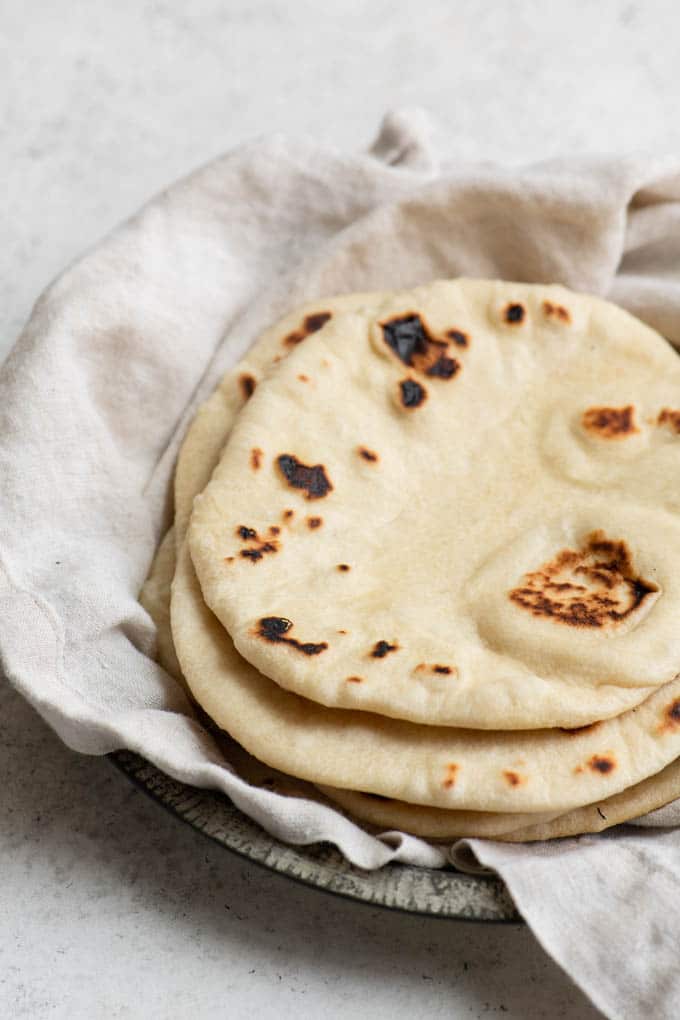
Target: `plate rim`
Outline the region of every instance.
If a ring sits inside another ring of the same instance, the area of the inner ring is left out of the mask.
[[[105,755],[109,762],[139,789],[179,820],[223,848],[250,862],[305,886],[364,906],[442,920],[521,925],[525,924],[500,876],[470,875],[452,868],[440,869],[417,868],[394,861],[375,871],[358,868],[345,860],[331,843],[293,846],[276,839],[236,807],[222,791],[198,788],[172,778],[143,756],[124,748]],[[241,838],[227,827],[218,832],[210,826],[211,816],[216,810],[248,834]],[[405,876],[412,883],[414,892],[422,894],[421,904],[412,905],[399,901],[400,887]],[[316,860],[314,853],[324,855],[336,864],[337,871],[321,858]],[[464,909],[456,901],[467,892],[468,901]],[[183,809],[177,800],[183,795],[191,804]],[[202,807],[208,819],[201,821],[195,812]],[[325,875],[325,882],[313,877],[314,870]],[[252,841],[260,843],[260,853],[253,852]],[[427,882],[432,882],[432,891],[427,889]],[[291,868],[294,861],[298,871]]]

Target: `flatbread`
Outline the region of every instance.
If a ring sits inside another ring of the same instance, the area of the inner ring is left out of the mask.
[[[413,803],[437,807],[484,811],[561,812],[609,797],[659,771],[680,753],[680,680],[673,681],[634,710],[580,732],[551,730],[492,733],[439,727],[429,727],[350,710],[329,709],[284,690],[246,663],[238,654],[216,617],[206,608],[186,544],[181,548],[172,589],[171,616],[176,652],[193,696],[213,720],[256,757],[281,771],[318,784],[368,792]]]
[[[468,836],[520,842],[594,833],[650,812],[674,800],[680,791],[680,760],[673,762],[656,775],[610,798],[561,815],[463,811],[423,807],[359,792],[320,787],[290,777],[259,762],[221,731],[220,735],[229,762],[243,778],[255,785],[266,785],[277,792],[290,796],[329,800],[360,821],[378,830],[395,829],[429,839],[446,840]],[[174,532],[171,528],[160,545],[143,591],[146,595],[145,604],[157,627],[159,662],[171,672],[174,664],[179,672],[169,624],[170,586],[175,567]],[[148,597],[152,579],[153,596]],[[175,676],[183,680],[180,673],[174,672]]]
[[[469,834],[499,838],[508,835],[508,829],[522,833],[514,827],[516,823],[524,824],[526,819],[518,812],[509,819],[501,813],[495,815],[476,812],[431,809],[409,804],[398,804],[396,816],[393,801],[379,801],[351,791],[339,791],[342,798],[357,798],[350,807],[355,816],[380,827],[397,827],[434,838],[447,838]],[[189,461],[181,456],[177,474],[177,491],[182,491],[182,462],[192,464],[199,484],[207,480],[229,429],[234,412],[229,413],[227,403],[216,394],[213,398],[214,406],[223,409],[211,419],[203,413],[198,415],[188,434],[184,449],[193,449],[196,456]],[[677,783],[673,784],[674,765],[670,765],[657,776],[598,804],[611,824],[650,810],[673,799],[677,794]],[[546,818],[526,828],[527,838],[548,838],[552,835],[567,835],[577,831],[597,831],[592,827],[607,824],[597,809],[598,805],[593,805],[581,818],[577,809],[569,826],[569,815],[563,824],[558,817],[546,827]],[[193,495],[188,484],[178,500],[178,520],[184,497],[184,520],[187,521]],[[239,372],[237,368],[223,384],[221,390],[238,383]],[[621,810],[612,816],[605,808],[611,802],[621,806]],[[435,816],[434,828],[431,817],[423,828],[421,811]],[[216,633],[222,641],[229,641],[218,627]],[[235,657],[234,672],[244,665]],[[205,612],[205,623],[210,626],[211,614]],[[184,586],[180,577],[177,582],[180,592]],[[368,817],[362,804],[369,803]],[[266,685],[263,690],[266,710]],[[379,818],[374,815],[378,803]],[[300,699],[288,698],[289,703]],[[238,691],[234,702],[238,705]],[[215,432],[210,443],[210,432]],[[534,820],[541,817],[533,813]],[[391,817],[385,817],[386,809]]]
[[[360,792],[319,787],[328,799],[359,820],[381,830],[394,829],[432,840],[447,840],[468,837],[490,838],[510,842],[529,842],[601,832],[615,825],[636,819],[673,801],[680,795],[680,760],[675,760],[658,773],[612,797],[557,815],[517,815],[476,812],[449,811],[409,804],[397,800],[381,799]]]
[[[372,795],[317,786],[284,774],[253,757],[224,731],[218,730],[215,734],[230,764],[243,779],[256,786],[264,785],[281,794],[332,802],[353,814],[356,818],[377,828],[398,828],[418,834],[441,839],[453,836],[475,835],[497,838],[522,826],[534,825],[552,819],[552,814],[511,814],[462,811],[418,807],[395,801],[376,800]],[[175,536],[174,527],[167,532],[158,549],[141,597],[157,628],[158,662],[185,684],[176,656],[170,625],[170,604],[171,584],[175,571]],[[202,415],[200,429],[206,421]]]
[[[139,600],[151,617],[156,627],[157,660],[167,672],[184,684],[181,668],[176,655],[170,625],[170,587],[175,572],[176,558],[174,529],[172,526],[162,539],[158,548],[149,573],[140,593]]]
[[[674,678],[680,666],[680,440],[673,408],[680,384],[680,360],[660,336],[614,305],[556,287],[477,281],[445,281],[385,298],[377,313],[372,306],[335,316],[266,378],[238,417],[211,482],[195,502],[190,531],[191,552],[205,600],[248,661],[281,686],[325,706],[365,711],[426,724],[505,730],[584,725],[631,707]]]
[[[598,802],[659,771],[680,752],[680,726],[676,720],[680,680],[657,692],[636,710],[580,733],[553,731],[489,733],[420,726],[366,713],[328,709],[279,688],[240,658],[226,632],[204,604],[186,545],[182,543],[173,587],[171,617],[177,653],[194,696],[212,718],[254,756],[285,773],[328,786],[363,791],[427,806],[481,811],[558,813],[589,802]],[[213,437],[211,442],[196,442],[195,451],[218,450],[221,444]],[[232,421],[226,412],[221,421],[221,438],[225,439]],[[212,465],[205,460],[196,474],[208,478]],[[198,415],[194,427],[201,432],[207,419]],[[211,428],[220,427],[217,418],[212,420]]]
[[[175,476],[174,494],[177,544],[181,543],[185,535],[196,494],[202,491],[208,482],[236,416],[254,393],[259,382],[305,340],[326,326],[335,317],[345,312],[378,307],[382,299],[380,294],[360,293],[336,296],[307,304],[290,313],[262,334],[258,341],[236,366],[225,374],[211,397],[199,407],[180,449]],[[258,455],[251,450],[251,460]]]

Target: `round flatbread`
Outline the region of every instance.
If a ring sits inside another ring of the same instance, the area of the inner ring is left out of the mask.
[[[680,681],[654,694],[638,710],[578,732],[558,730],[522,733],[488,733],[419,726],[365,713],[331,710],[284,691],[242,660],[226,632],[206,606],[178,522],[181,549],[173,586],[171,619],[178,656],[195,697],[213,719],[259,759],[283,772],[329,786],[358,790],[428,806],[483,811],[556,813],[611,796],[664,768],[680,752]],[[207,450],[218,451],[234,420],[226,413],[211,420],[210,429],[219,429],[220,441],[214,436],[195,443],[198,460]],[[197,477],[208,478],[213,466],[207,459],[195,466]],[[192,428],[199,437],[208,419],[198,415]]]
[[[429,839],[446,840],[468,836],[517,841],[530,841],[598,832],[654,810],[674,800],[680,791],[680,761],[673,762],[657,774],[605,800],[559,815],[464,811],[430,808],[360,792],[313,785],[290,777],[259,762],[222,731],[218,731],[229,762],[243,778],[256,785],[265,785],[285,795],[316,798],[316,790],[358,820],[379,830],[396,829]],[[175,567],[174,534],[171,528],[159,547],[143,592],[147,593],[145,605],[157,625],[159,660],[164,667],[181,679],[169,624],[170,586]]]
[[[277,684],[326,706],[367,711],[420,723],[504,730],[584,725],[632,707],[675,676],[680,666],[680,436],[680,413],[673,408],[680,384],[680,360],[660,336],[614,305],[560,288],[481,281],[443,281],[335,316],[273,371],[239,415],[211,482],[195,502],[190,531],[191,552],[205,601],[231,635],[240,654]]]

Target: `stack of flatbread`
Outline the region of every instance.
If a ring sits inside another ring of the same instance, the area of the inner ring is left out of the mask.
[[[612,304],[559,287],[464,279],[435,282],[408,292],[345,295],[298,309],[267,331],[194,416],[175,467],[175,524],[163,541],[141,598],[158,625],[159,660],[185,682],[200,708],[245,751],[245,774],[294,777],[362,822],[438,840],[471,835],[527,841],[600,830],[658,807],[680,794],[680,358],[660,335]]]

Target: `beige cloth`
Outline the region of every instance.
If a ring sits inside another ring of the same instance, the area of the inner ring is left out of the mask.
[[[169,189],[67,272],[42,297],[0,376],[0,463],[3,482],[0,516],[0,648],[4,672],[72,748],[97,755],[123,746],[140,752],[178,780],[221,789],[273,834],[293,843],[333,840],[354,863],[375,868],[392,859],[439,867],[445,854],[412,837],[380,841],[323,805],[288,800],[266,790],[253,789],[229,772],[218,748],[188,712],[184,692],[153,662],[154,630],[136,597],[169,516],[170,477],[178,445],[192,411],[263,327],[298,302],[341,291],[401,288],[455,274],[563,284],[613,298],[680,345],[680,160],[644,158],[551,162],[517,170],[438,164],[425,115],[413,112],[387,117],[371,154],[345,156],[279,136],[244,146]],[[536,848],[472,842],[484,862],[499,869],[542,943],[609,1015],[671,1017],[680,995],[674,952],[680,929],[672,904],[680,873],[680,835],[630,829]],[[664,825],[678,823],[680,813],[675,805],[657,814]]]

